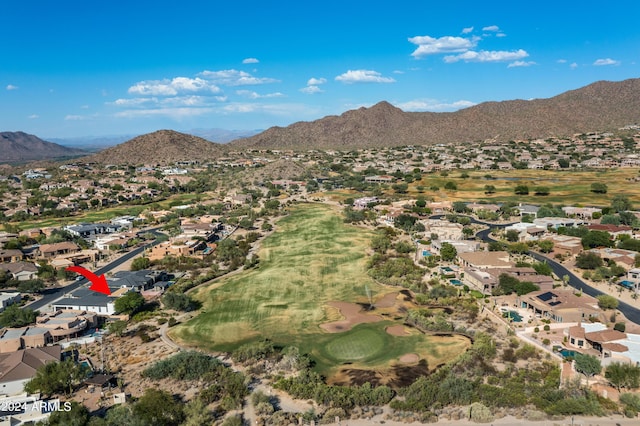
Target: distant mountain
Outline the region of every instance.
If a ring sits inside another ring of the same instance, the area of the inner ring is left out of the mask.
[[[241,138],[251,137],[263,131],[264,130],[231,130],[215,128],[210,129],[193,129],[186,132],[186,133],[201,137],[212,142],[221,143],[226,143]]]
[[[21,132],[0,132],[0,163],[15,162],[22,162],[63,158],[84,155],[86,151],[74,148],[69,148],[55,143],[44,141],[36,136]]]
[[[159,165],[168,165],[177,161],[200,160],[208,160],[220,157],[223,151],[221,145],[211,142],[199,137],[170,130],[162,130],[139,136],[123,143],[107,149],[89,157],[82,158],[84,161],[95,162],[102,164]]]
[[[91,152],[97,152],[104,149],[130,140],[139,134],[133,134],[131,135],[123,135],[97,136],[90,136],[67,138],[48,138],[48,140],[65,146],[79,148]]]
[[[614,130],[625,125],[640,123],[640,79],[630,79],[619,82],[602,81],[546,99],[487,102],[455,112],[443,113],[421,112],[405,112],[384,101],[371,107],[348,111],[339,116],[330,116],[311,122],[298,122],[286,127],[273,127],[255,136],[234,141],[230,145],[235,149],[251,148],[304,150],[311,149],[355,149],[359,148],[465,142],[493,139],[497,142],[521,139],[571,136],[580,132]]]

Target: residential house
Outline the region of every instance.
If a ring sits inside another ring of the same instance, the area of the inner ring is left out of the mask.
[[[38,369],[43,365],[50,362],[57,362],[61,360],[61,347],[57,345],[45,347],[25,349],[16,351],[11,353],[0,354],[0,394],[9,395],[15,395],[24,392],[24,386],[35,374]]]
[[[583,219],[592,220],[595,213],[601,214],[603,209],[592,207],[581,207],[565,206],[567,207],[562,207],[562,211],[568,216],[574,216]]]
[[[64,242],[40,245],[38,249],[38,258],[50,259],[57,256],[67,254],[76,253],[80,251],[80,247],[76,243],[68,241]]]
[[[542,290],[530,293],[526,295],[518,297],[518,303],[521,307],[532,311],[535,315],[558,322],[578,322],[592,317],[600,320],[603,314],[598,305],[598,301],[594,298],[584,293],[578,295],[572,290],[555,289],[551,291]]]
[[[383,183],[388,184],[393,183],[397,180],[395,177],[387,175],[375,175],[373,176],[365,176],[364,180],[365,180],[366,183]]]
[[[19,261],[21,262],[7,263],[0,264],[0,270],[6,271],[7,273],[11,274],[12,278],[19,281],[25,281],[35,279],[37,278],[38,266],[33,263],[29,262]]]
[[[22,260],[24,255],[22,251],[17,249],[0,249],[0,263],[4,263],[17,262]]]
[[[7,307],[15,303],[17,303],[21,301],[21,294],[16,292],[0,292],[0,312],[4,311]]]
[[[84,288],[80,288],[67,296],[53,303],[52,306],[54,310],[71,311],[83,311],[92,312],[101,315],[115,315],[115,308],[114,304],[116,297],[107,295]]]
[[[515,262],[510,261],[509,253],[505,251],[483,251],[481,252],[471,252],[458,254],[458,258],[463,268],[488,269],[490,268],[495,269],[503,269],[515,267]]]
[[[586,227],[592,231],[603,231],[609,233],[613,239],[615,239],[622,235],[628,235],[630,238],[633,235],[631,226],[622,225],[618,226],[619,225],[605,224],[591,224]]]
[[[114,273],[109,279],[110,288],[126,288],[129,290],[138,292],[152,288],[156,282],[167,280],[167,275],[165,271],[142,270],[137,271],[119,271]]]

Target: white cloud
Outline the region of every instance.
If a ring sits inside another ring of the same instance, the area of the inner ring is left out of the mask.
[[[567,60],[565,59],[559,59],[555,62],[562,64],[567,63]]]
[[[470,62],[493,62],[514,61],[530,56],[523,48],[516,51],[480,51],[478,52],[469,50],[458,55],[451,55],[443,57],[445,62],[450,63],[461,61]]]
[[[309,116],[317,116],[319,112],[315,109],[303,104],[271,104],[249,103],[232,103],[224,106],[220,112],[225,114],[240,113],[257,113],[266,114],[279,117],[294,117],[298,118],[300,115]]]
[[[20,87],[10,84],[9,84],[6,86],[6,90],[10,91],[14,90],[18,90],[19,88]]]
[[[246,72],[233,69],[228,70],[214,71],[206,70],[198,74],[211,82],[222,85],[231,86],[252,85],[256,85],[279,82],[279,80],[271,78],[261,78],[255,77]]]
[[[259,63],[259,60],[256,58],[246,58],[241,62],[244,64],[252,64]]]
[[[328,81],[324,78],[310,78],[307,83],[308,86],[317,86],[325,83]]]
[[[570,66],[571,69],[576,69],[578,66],[578,64],[574,62],[574,64],[573,62]]]
[[[213,108],[186,108],[171,108],[149,109],[139,109],[122,111],[115,114],[115,117],[120,118],[138,118],[162,116],[169,117],[178,120],[183,118],[197,116],[213,112]]]
[[[424,111],[454,111],[472,106],[477,104],[466,100],[461,100],[451,103],[447,103],[432,99],[417,99],[402,103],[396,103],[395,106],[405,111],[411,111],[415,112]]]
[[[284,97],[285,95],[279,92],[271,93],[263,95],[256,93],[258,92],[247,90],[237,90],[235,94],[252,99],[269,98],[275,98]]]
[[[472,25],[471,27],[463,28],[462,30],[462,34],[467,34],[471,33],[474,29],[474,28]]]
[[[517,61],[510,63],[508,66],[508,68],[517,67],[528,67],[532,65],[536,65],[536,62],[532,61]]]
[[[88,116],[76,115],[68,115],[66,116],[65,116],[64,120],[69,121],[81,121],[89,119],[89,117]]]
[[[405,74],[405,72],[401,70],[395,70],[391,73],[396,74]]]
[[[441,53],[464,52],[474,47],[477,43],[477,39],[475,38],[470,39],[461,37],[447,36],[436,38],[428,36],[418,36],[407,39],[410,42],[419,46],[411,55],[416,58],[420,58],[428,55]]]
[[[506,37],[506,34],[501,32],[499,33],[498,34],[497,32],[496,37],[503,38],[501,37]]]
[[[397,81],[392,78],[388,77],[384,77],[379,73],[375,71],[371,70],[348,70],[347,72],[335,77],[335,80],[348,84],[355,83],[393,83]]]
[[[193,79],[185,77],[176,77],[172,79],[140,81],[128,89],[128,93],[146,96],[174,96],[185,93],[204,92],[217,93],[221,92],[220,88],[210,82],[200,78]]]
[[[309,86],[299,89],[299,91],[306,94],[311,94],[322,93],[325,91],[320,88],[320,87],[313,85],[309,85]]]
[[[500,30],[498,26],[496,25],[490,25],[492,26],[487,26],[482,28],[483,31],[495,32],[499,32]]]
[[[35,114],[31,114],[33,115],[29,115],[28,118],[31,119],[35,119],[39,118],[39,115]]]
[[[90,106],[88,105],[83,105],[79,108],[84,109],[90,109]]]
[[[605,58],[607,59],[598,59],[592,64],[595,66],[618,65],[620,64],[620,61],[614,60],[610,58]]]

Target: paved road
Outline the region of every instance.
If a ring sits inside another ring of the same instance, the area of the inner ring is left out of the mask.
[[[86,286],[89,282],[86,278],[82,278],[81,280],[75,281],[68,285],[63,287],[48,289],[42,292],[43,296],[41,299],[27,305],[30,309],[37,310],[42,308],[64,297],[71,292],[82,286]],[[127,253],[115,260],[93,272],[99,276],[106,273],[128,261],[134,257],[142,253],[145,249],[153,246],[161,242],[158,238],[152,242],[137,248]],[[154,229],[148,231],[158,235],[157,228],[154,228]]]
[[[581,291],[593,297],[596,297],[605,293],[589,285],[562,265],[554,260],[539,253],[529,251],[528,255],[539,261],[548,263],[554,272],[558,277],[569,276],[569,280],[568,285]],[[466,216],[470,218],[472,223],[488,226],[490,228],[478,232],[476,236],[485,242],[497,241],[490,236],[491,229],[496,228],[504,228],[512,224],[497,224],[480,221],[472,217]],[[640,325],[640,309],[620,300],[618,310],[623,313],[628,320],[636,324]],[[434,218],[442,218],[444,215],[431,216]]]

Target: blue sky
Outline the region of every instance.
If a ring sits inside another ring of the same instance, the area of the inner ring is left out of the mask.
[[[24,131],[46,138],[148,133],[160,129],[188,130],[197,128],[260,129],[317,119],[386,100],[406,111],[452,111],[486,101],[550,97],[601,80],[617,81],[640,77],[640,4],[637,0],[564,2],[543,0],[534,2],[504,1],[350,1],[294,2],[245,0],[240,2],[191,0],[180,2],[136,0],[87,1],[63,0],[4,0],[0,8],[0,131]]]

